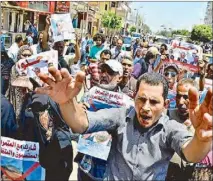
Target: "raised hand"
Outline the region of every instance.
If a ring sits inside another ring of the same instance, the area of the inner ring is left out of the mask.
[[[41,94],[46,94],[53,100],[60,105],[67,103],[70,100],[77,96],[79,92],[80,92],[83,85],[83,83],[85,79],[85,75],[83,72],[79,72],[74,80],[66,69],[57,70],[55,67],[51,67],[48,69],[53,78],[45,74],[40,74],[38,75],[42,81],[46,83],[49,86],[44,87],[36,88],[36,93]]]
[[[204,101],[200,106],[199,103],[199,96],[198,91],[194,88],[193,88],[189,90],[189,116],[192,123],[195,129],[195,133],[197,137],[200,141],[207,142],[212,141],[213,131],[212,132],[213,115],[212,117],[213,111],[213,98],[212,89],[208,90]]]

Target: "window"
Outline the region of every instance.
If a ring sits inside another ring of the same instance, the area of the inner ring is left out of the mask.
[[[105,4],[105,11],[107,11],[107,4]]]
[[[111,2],[111,7],[115,7],[116,6],[116,2]]]

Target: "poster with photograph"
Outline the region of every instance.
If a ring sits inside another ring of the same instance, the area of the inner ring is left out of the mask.
[[[69,13],[65,14],[52,14],[51,17],[51,28],[53,36],[54,42],[73,39],[75,38],[75,31],[73,27],[71,18]]]
[[[114,108],[125,107],[130,110],[134,107],[134,100],[123,93],[119,92],[115,92],[102,89],[98,87],[94,86],[94,87],[90,89],[87,93],[84,98],[84,102],[88,103],[90,106],[89,111],[93,111],[94,112],[101,109],[110,108]],[[107,160],[109,153],[112,139],[110,134],[108,132],[104,131],[100,131],[100,132],[90,134],[86,134],[82,135],[79,139],[77,148],[78,152],[97,158],[104,160]]]
[[[77,148],[78,152],[97,158],[104,160],[107,160],[110,150],[112,140],[111,135],[107,134],[109,133],[105,131],[100,131],[100,132],[89,134],[85,134],[80,136]]]
[[[41,166],[39,163],[39,143],[26,141],[21,141],[6,137],[1,137],[1,165],[2,179],[5,180],[33,180],[44,180],[45,178],[45,170]]]
[[[24,76],[30,77],[36,80],[41,85],[42,85],[42,81],[39,79],[38,74],[41,72],[48,75],[48,66],[51,65],[58,69],[58,52],[54,50],[50,50],[52,51],[43,52],[39,54],[35,55],[32,56],[25,59],[21,59],[16,65],[16,69],[19,74],[19,75]]]

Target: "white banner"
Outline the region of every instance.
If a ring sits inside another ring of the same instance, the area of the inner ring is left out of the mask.
[[[6,137],[1,137],[1,157],[8,157],[12,158],[17,159],[28,161],[40,162],[39,161],[39,143],[26,141],[21,141]]]

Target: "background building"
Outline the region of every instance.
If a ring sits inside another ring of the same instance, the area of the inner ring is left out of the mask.
[[[212,17],[212,10],[213,2],[211,1],[212,2],[207,2],[206,12],[204,20],[204,23],[208,25],[213,25],[212,20],[213,20]]]

